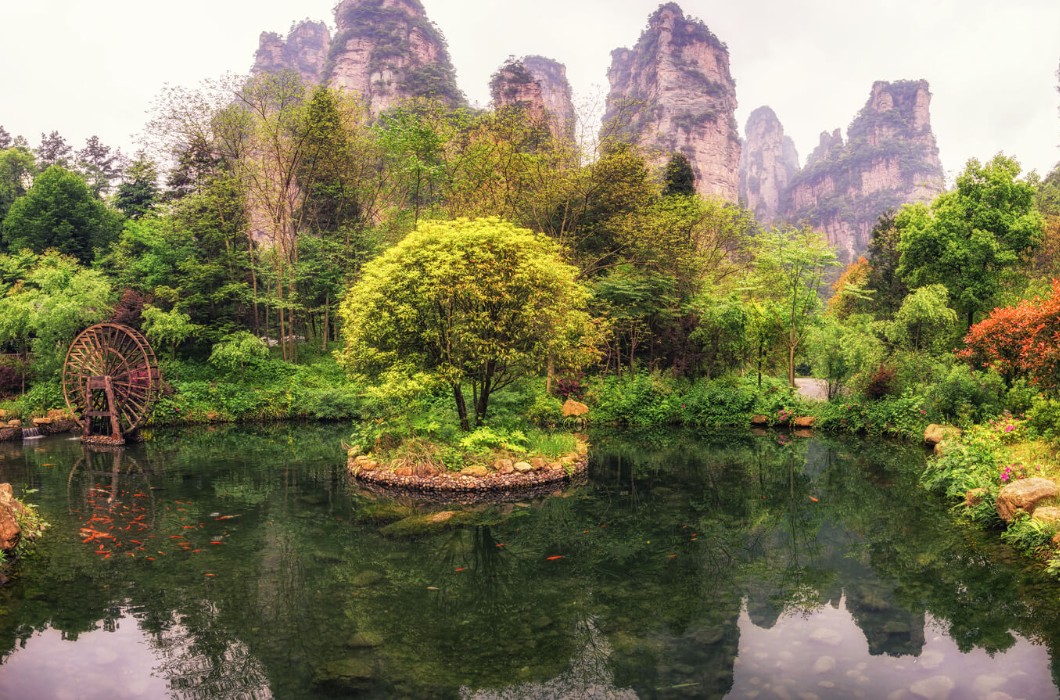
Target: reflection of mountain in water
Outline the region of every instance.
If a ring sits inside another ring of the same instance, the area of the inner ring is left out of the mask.
[[[1006,563],[995,546],[951,525],[946,513],[916,489],[920,451],[886,443],[796,439],[792,445],[740,432],[702,437],[688,434],[596,435],[590,483],[550,497],[502,505],[446,506],[456,514],[431,520],[422,504],[381,500],[349,487],[342,466],[343,427],[263,426],[165,434],[126,451],[144,470],[115,469],[107,459],[68,478],[82,452],[76,443],[46,439],[28,451],[0,445],[0,479],[40,490],[32,497],[51,524],[37,557],[24,562],[22,579],[0,590],[0,652],[6,662],[32,650],[19,645],[43,630],[58,630],[75,646],[81,633],[113,633],[130,610],[159,657],[158,672],[188,697],[263,696],[314,698],[327,696],[513,698],[558,697],[722,697],[738,689],[741,669],[754,664],[767,676],[786,650],[790,669],[848,657],[902,676],[899,666],[924,657],[941,636],[959,652],[1012,652],[1003,663],[1013,667],[1030,658],[1020,637],[1038,639],[1050,650],[1060,646],[1060,618],[1054,587]],[[100,515],[153,537],[151,553],[128,546],[107,560],[79,532]],[[1035,658],[1021,671],[1051,694],[1049,671]],[[935,619],[938,630],[925,640],[925,619]],[[996,662],[980,662],[988,676]]]
[[[578,625],[575,633],[582,641],[580,649],[571,660],[569,669],[557,676],[546,681],[525,683],[494,690],[471,689],[466,687],[460,688],[459,695],[463,700],[550,700],[556,698],[583,698],[589,700],[635,700],[639,697],[632,689],[615,687],[614,674],[610,662],[612,648],[606,637],[602,635],[594,621],[590,619]]]

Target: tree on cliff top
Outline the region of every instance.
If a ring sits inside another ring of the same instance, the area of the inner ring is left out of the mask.
[[[424,371],[451,388],[463,430],[470,430],[469,415],[463,391],[469,383],[472,390],[475,423],[480,426],[486,417],[491,394],[530,373],[543,370],[550,364],[557,368],[583,366],[593,358],[593,327],[586,309],[588,291],[576,281],[577,269],[563,262],[558,244],[546,237],[495,218],[423,223],[400,243],[366,265],[362,279],[349,290],[340,310],[344,323],[345,346],[338,358],[348,369],[373,377],[411,376]]]

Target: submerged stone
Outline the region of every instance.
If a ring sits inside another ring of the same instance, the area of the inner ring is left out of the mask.
[[[415,536],[468,523],[475,515],[466,511],[441,511],[436,513],[424,514],[415,514],[393,523],[383,528],[380,533],[390,536]]]
[[[370,587],[382,581],[385,578],[381,572],[373,570],[365,570],[355,574],[349,581],[350,585],[356,587]]]
[[[378,647],[383,645],[384,640],[381,634],[369,631],[360,632],[351,637],[346,641],[345,646],[354,649],[362,649]]]
[[[361,658],[345,658],[329,662],[318,668],[314,677],[314,685],[333,692],[345,692],[362,690],[368,686],[374,677],[374,669],[370,662]]]

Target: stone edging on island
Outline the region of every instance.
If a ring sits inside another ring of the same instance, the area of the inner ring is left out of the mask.
[[[558,484],[569,481],[585,473],[588,467],[588,455],[579,452],[565,463],[555,462],[537,466],[527,472],[515,471],[504,473],[492,470],[481,476],[475,476],[453,472],[428,475],[400,474],[386,468],[364,469],[356,456],[348,459],[348,469],[353,479],[368,484],[396,490],[436,493],[486,493],[531,490],[541,486]]]

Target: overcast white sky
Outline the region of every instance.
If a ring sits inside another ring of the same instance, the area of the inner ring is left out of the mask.
[[[737,119],[742,129],[750,110],[766,103],[774,108],[804,161],[822,130],[844,129],[867,98],[873,81],[926,78],[933,92],[932,119],[944,166],[951,177],[972,157],[987,159],[1000,150],[1044,174],[1060,160],[1060,119],[1056,72],[1060,58],[1060,1],[1051,0],[892,0],[872,3],[847,0],[683,0],[685,13],[702,19],[728,45],[739,104]],[[132,150],[151,102],[165,83],[193,86],[203,79],[249,70],[261,30],[286,33],[293,21],[305,18],[331,20],[335,0],[94,0],[0,0],[0,125],[37,145],[41,132],[57,130],[78,148],[93,133],[110,145]],[[474,103],[487,104],[489,77],[508,55],[543,54],[565,63],[578,101],[603,100],[611,49],[634,44],[657,0],[421,0],[447,38],[462,89]]]

